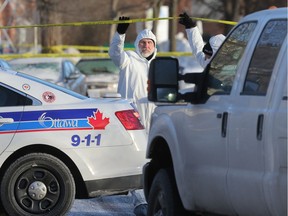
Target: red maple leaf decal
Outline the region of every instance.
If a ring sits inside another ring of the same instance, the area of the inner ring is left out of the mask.
[[[88,119],[88,123],[94,128],[92,129],[105,129],[105,128],[110,122],[109,123],[109,118],[106,118],[106,116],[103,120],[103,113],[99,113],[101,112],[98,110],[97,111],[92,113],[95,115],[87,118]]]

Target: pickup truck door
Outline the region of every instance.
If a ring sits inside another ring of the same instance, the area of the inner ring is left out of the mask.
[[[275,97],[273,97],[271,105],[271,112],[272,116],[265,122],[265,126],[267,126],[264,133],[272,135],[270,140],[265,142],[265,173],[263,182],[264,182],[263,186],[265,189],[265,199],[267,203],[269,209],[272,215],[285,215],[287,212],[287,143],[287,102],[288,98],[287,93],[287,51],[286,49],[281,65],[284,65],[279,73],[286,75],[281,79],[277,79],[275,86],[279,86],[274,90],[273,95],[278,95]]]
[[[181,124],[186,125],[181,128],[182,134],[179,138],[179,144],[187,143],[181,153],[183,162],[183,166],[181,167],[185,184],[182,189],[184,190],[183,193],[191,193],[190,197],[195,199],[189,202],[195,202],[195,205],[200,206],[208,210],[208,211],[213,209],[220,212],[231,213],[227,196],[226,186],[226,177],[228,166],[227,144],[228,144],[227,136],[223,130],[221,125],[225,124],[227,113],[223,112],[228,109],[228,105],[223,97],[230,97],[228,96],[213,96],[203,105],[188,105],[186,111],[186,116]]]
[[[275,178],[273,182],[273,175],[265,176],[271,180],[264,186],[263,182],[265,170],[265,166],[270,166],[275,158],[276,154],[274,145],[278,145],[278,143],[273,143],[271,138],[277,127],[274,123],[274,129],[269,122],[275,113],[270,111],[276,96],[279,102],[283,94],[276,94],[275,89],[279,87],[279,82],[285,82],[284,73],[287,74],[287,52],[285,59],[283,56],[286,51],[287,43],[280,49],[287,34],[287,20],[272,20],[262,29],[257,29],[257,33],[251,41],[252,44],[249,49],[255,52],[251,51],[245,56],[250,63],[247,69],[247,64],[240,68],[241,72],[239,84],[229,111],[227,120],[229,139],[229,153],[228,155],[229,167],[227,179],[229,195],[237,215],[257,216],[280,215],[280,214],[270,214],[265,198],[265,191],[280,179]],[[279,74],[280,62],[282,58],[286,60],[282,62],[282,67],[286,65],[286,69]],[[270,164],[264,161],[269,157]],[[275,176],[281,167],[277,167]]]
[[[231,94],[237,68],[252,33],[256,24],[253,21],[239,26],[232,32],[210,63],[209,76],[209,83],[207,91],[208,100],[203,104],[191,104],[187,105],[186,114],[179,126],[182,132],[178,139],[181,144],[187,143],[180,154],[183,155],[182,160],[183,178],[186,185],[181,186],[179,190],[181,195],[187,197],[191,197],[191,200],[185,201],[192,203],[200,208],[213,212],[218,212],[224,214],[233,214],[234,212],[229,199],[226,180],[228,169],[228,140],[227,121],[229,117],[229,111],[233,98]],[[186,180],[191,178],[191,182]]]

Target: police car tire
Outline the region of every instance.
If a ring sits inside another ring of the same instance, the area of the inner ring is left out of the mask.
[[[160,169],[157,174],[156,174],[151,187],[148,199],[148,205],[147,216],[162,215],[170,216],[185,215],[188,213],[185,211],[181,201],[179,195],[175,182],[175,178],[172,169]]]
[[[32,215],[43,215],[48,216],[63,215],[69,211],[74,201],[75,195],[75,185],[73,177],[67,166],[59,159],[51,155],[43,153],[32,153],[21,157],[11,164],[4,174],[1,184],[1,192],[0,197],[4,208],[8,215],[14,215],[12,216],[23,215],[27,216]],[[41,199],[40,194],[43,197],[43,192],[46,187],[46,196]],[[35,194],[39,195],[36,199],[32,199]],[[41,206],[41,208],[37,207],[30,207],[33,205]],[[38,185],[34,187],[36,183]],[[33,178],[38,181],[33,180]]]

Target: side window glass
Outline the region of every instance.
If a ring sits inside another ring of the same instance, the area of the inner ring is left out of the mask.
[[[211,62],[208,79],[209,79],[207,95],[220,94],[230,94],[238,65],[244,52],[248,42],[254,30],[257,23],[255,22],[247,22],[249,23],[244,23],[240,25],[235,29],[233,31],[221,47],[219,51]]]
[[[242,95],[266,95],[272,73],[275,63],[284,40],[287,34],[287,20],[272,20],[267,23],[260,37],[254,52],[250,63],[245,81],[243,90]]]
[[[22,95],[15,92],[14,91],[3,86],[0,86],[0,107],[15,106],[21,106],[28,105],[32,105],[32,100]]]
[[[64,75],[66,79],[70,77],[72,72],[71,69],[70,64],[69,66],[69,62],[65,61],[64,63],[63,61],[63,65]]]

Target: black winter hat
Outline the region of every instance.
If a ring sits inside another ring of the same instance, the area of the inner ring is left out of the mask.
[[[203,48],[203,50],[202,51],[206,54],[210,56],[214,55],[213,54],[213,51],[211,46],[209,42],[207,42]]]

